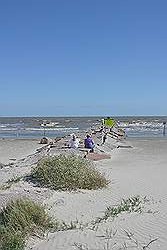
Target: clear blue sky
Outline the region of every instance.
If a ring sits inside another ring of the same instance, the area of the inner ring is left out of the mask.
[[[167,77],[167,0],[161,0],[0,0],[0,116],[35,116],[112,115],[166,115]]]

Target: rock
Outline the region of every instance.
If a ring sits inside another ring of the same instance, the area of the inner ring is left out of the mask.
[[[49,141],[48,138],[44,137],[40,140],[40,144],[48,144]]]
[[[2,169],[5,165],[1,163],[0,164],[0,169]]]

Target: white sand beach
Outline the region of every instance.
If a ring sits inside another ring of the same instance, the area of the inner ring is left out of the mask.
[[[32,194],[33,199],[38,195],[38,200],[42,201],[50,215],[67,223],[78,220],[77,228],[69,230],[50,233],[43,239],[34,238],[29,240],[26,247],[27,250],[76,250],[80,249],[84,250],[135,249],[139,249],[166,250],[167,242],[167,238],[166,234],[167,228],[167,202],[166,198],[167,192],[167,184],[166,180],[167,170],[166,166],[167,158],[166,150],[167,146],[167,140],[155,138],[155,139],[144,139],[127,139],[126,142],[115,142],[121,146],[112,150],[104,146],[105,151],[111,155],[111,159],[104,159],[95,162],[97,169],[103,173],[110,181],[107,188],[99,190],[84,190],[69,192],[51,191],[46,194],[46,189],[40,189],[40,191],[22,181],[20,184],[15,184],[9,192],[13,192],[23,189],[29,190],[29,194]],[[142,213],[132,212],[122,212],[115,219],[108,218],[107,220],[97,223],[93,226],[92,222],[98,217],[102,217],[107,207],[120,204],[121,200],[140,195],[141,198],[146,196],[147,201],[143,203]],[[0,202],[5,193],[4,191],[0,191]]]
[[[166,250],[167,242],[167,238],[166,234],[167,228],[167,202],[166,198],[167,192],[167,185],[166,178],[167,170],[166,166],[167,158],[166,149],[167,145],[167,141],[162,139],[142,139],[136,140],[135,139],[125,142],[133,146],[133,148],[120,148],[116,149],[111,152],[111,158],[96,162],[97,168],[104,173],[112,181],[107,189],[92,191],[83,191],[71,193],[65,192],[55,192],[49,199],[44,202],[47,206],[52,216],[59,218],[66,222],[75,221],[77,220],[83,223],[89,223],[97,217],[102,215],[107,206],[113,206],[120,203],[121,199],[139,195],[142,197],[146,196],[149,200],[144,206],[144,210],[141,214],[135,213],[123,213],[113,220],[115,221],[108,220],[104,223],[100,223],[95,230],[88,228],[80,230],[79,229],[68,231],[49,234],[48,238],[32,247],[33,250],[58,249],[68,250],[79,249],[126,249],[122,247],[127,245],[127,249],[139,249],[147,249],[142,247],[149,245],[149,249],[158,250]],[[127,237],[125,230],[133,235],[132,240]],[[111,235],[117,232],[115,236]]]
[[[0,163],[7,164],[18,160],[22,158],[24,158],[28,155],[35,153],[36,149],[40,148],[41,146],[38,139],[0,139]]]

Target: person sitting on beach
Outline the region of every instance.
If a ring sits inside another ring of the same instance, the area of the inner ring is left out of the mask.
[[[79,146],[79,139],[75,136],[77,135],[73,134],[71,139],[69,140],[68,145],[71,149],[72,148],[77,149]]]
[[[84,140],[84,144],[85,148],[91,149],[90,153],[91,152],[94,152],[95,143],[94,142],[89,134],[87,134],[86,138]]]

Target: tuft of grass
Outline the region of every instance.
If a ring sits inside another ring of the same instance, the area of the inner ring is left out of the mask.
[[[127,199],[123,199],[119,205],[111,207],[112,206],[107,207],[104,213],[104,216],[100,217],[97,218],[94,222],[94,224],[99,223],[102,221],[106,221],[109,217],[113,218],[113,219],[123,212],[130,212],[128,213],[134,212],[141,213],[142,211],[143,205],[147,200],[145,196],[143,199],[139,196],[135,196]]]
[[[13,230],[8,228],[2,227],[0,227],[0,249],[3,250],[23,250],[25,245],[25,241],[23,235],[22,236],[21,232],[16,232]]]
[[[4,207],[0,213],[0,250],[20,250],[24,249],[26,237],[38,234],[43,235],[46,230],[48,230],[54,226],[50,217],[46,213],[43,206],[41,206],[28,199],[19,199],[15,201],[11,201],[6,207]]]
[[[94,168],[93,163],[79,156],[73,155],[57,155],[59,156],[45,158],[45,159],[41,161],[37,164],[32,171],[31,175],[41,186],[50,188],[56,190],[67,190],[86,189],[90,189],[88,190],[102,188],[107,186],[108,182],[104,176]]]
[[[105,216],[106,218],[110,217],[114,217],[123,212],[140,212],[141,214],[142,208],[142,201],[140,197],[139,196],[135,196],[127,199],[124,199],[122,200],[120,205],[113,207],[107,207],[106,211],[105,212]]]
[[[0,190],[5,190],[10,188],[14,183],[18,183],[22,178],[22,176],[17,176],[15,177],[14,177],[10,179],[4,184],[1,186],[0,185]]]

